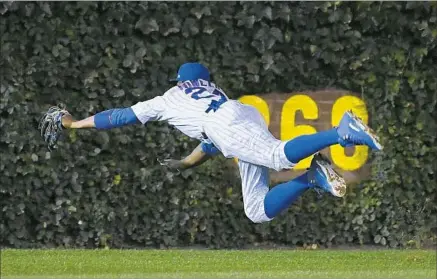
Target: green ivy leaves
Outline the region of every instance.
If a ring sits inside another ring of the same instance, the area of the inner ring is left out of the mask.
[[[0,2],[1,59],[0,112],[0,243],[7,246],[22,247],[76,247],[177,246],[199,244],[211,247],[240,247],[260,241],[292,245],[376,244],[393,247],[430,244],[436,241],[436,190],[437,81],[436,77],[437,7],[434,2],[229,2],[225,3],[177,2],[54,2],[48,3]],[[221,157],[195,170],[176,175],[157,165],[156,158],[184,156],[197,144],[162,123],[151,123],[145,127],[129,127],[108,131],[76,131],[65,135],[58,151],[48,154],[34,126],[47,106],[63,102],[78,119],[111,107],[125,107],[161,94],[171,86],[166,80],[175,75],[180,63],[197,60],[203,62],[212,70],[215,81],[235,99],[244,94],[283,93],[332,87],[361,93],[371,114],[371,125],[380,133],[386,147],[384,153],[374,157],[370,180],[351,188],[345,199],[339,200],[326,196],[321,201],[310,191],[286,212],[268,224],[254,225],[244,216],[239,176],[232,162]]]

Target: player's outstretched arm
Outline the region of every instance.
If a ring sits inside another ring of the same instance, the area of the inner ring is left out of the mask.
[[[52,107],[44,114],[39,123],[38,127],[45,142],[47,142],[50,150],[55,147],[58,140],[61,134],[64,129],[81,129],[85,128],[108,129],[115,128],[140,123],[144,124],[149,121],[159,119],[166,110],[166,105],[162,96],[158,96],[146,101],[140,102],[130,107],[126,108],[111,109],[100,112],[94,115],[81,120],[75,120],[65,108],[56,107]]]
[[[87,128],[108,129],[120,127],[140,123],[144,124],[149,121],[158,119],[166,109],[166,104],[162,96],[158,96],[146,101],[140,102],[130,107],[124,108],[110,109],[89,117],[82,120],[76,121],[68,114],[64,115],[62,119],[62,125],[64,128],[75,129]]]
[[[104,129],[109,129],[128,125],[133,124],[140,123],[133,110],[129,107],[130,108],[116,109],[112,109],[101,112],[89,117],[82,120],[75,121],[70,114],[65,114],[62,118],[62,125],[64,128],[73,129],[91,128]]]
[[[77,121],[76,122],[67,110],[57,107],[51,107],[43,116],[40,121],[38,127],[45,142],[48,144],[49,150],[54,148],[63,130],[67,128],[70,129],[91,128],[102,129],[107,129],[114,128],[137,123],[141,123],[131,107],[122,109],[112,109],[101,112],[93,116]]]

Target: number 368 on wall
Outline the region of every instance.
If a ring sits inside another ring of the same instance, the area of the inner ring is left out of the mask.
[[[341,96],[332,100],[332,105],[330,113],[330,118],[322,119],[319,117],[322,115],[319,111],[319,107],[314,99],[306,94],[296,94],[284,101],[280,113],[279,122],[280,131],[279,135],[281,140],[289,140],[301,135],[317,133],[317,131],[313,126],[296,124],[296,113],[300,110],[304,119],[316,121],[330,122],[331,126],[333,127],[338,125],[345,111],[351,110],[366,123],[368,123],[368,112],[365,104],[360,98],[351,95]],[[345,152],[345,149],[339,145],[330,146],[330,153],[332,161],[340,168],[346,171],[353,171],[362,167],[366,162],[368,155],[368,147],[364,146],[356,146],[352,155],[348,156]],[[271,119],[270,110],[267,102],[261,97],[254,95],[247,95],[240,98],[240,102],[254,106],[263,116],[268,126]],[[305,169],[309,167],[312,156],[298,163],[294,169],[299,170]]]

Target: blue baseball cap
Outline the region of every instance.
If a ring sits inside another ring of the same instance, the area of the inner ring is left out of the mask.
[[[186,63],[182,65],[181,65],[178,71],[178,76],[174,79],[169,80],[172,81],[182,81],[193,80],[202,79],[208,81],[210,81],[210,74],[208,70],[205,66],[200,63]]]

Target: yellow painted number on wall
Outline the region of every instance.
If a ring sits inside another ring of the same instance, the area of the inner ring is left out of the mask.
[[[304,118],[311,120],[316,120],[318,117],[318,107],[313,99],[305,95],[295,95],[287,100],[284,104],[282,109],[280,126],[281,132],[281,140],[289,140],[301,135],[308,134],[312,134],[317,132],[315,128],[311,126],[307,125],[300,125],[296,126],[295,123],[296,115],[297,111],[301,111]],[[294,169],[299,170],[305,169],[309,167],[313,156],[312,156],[301,161],[296,165]]]
[[[344,170],[349,171],[357,170],[362,167],[365,163],[367,159],[368,153],[368,146],[355,146],[355,150],[353,156],[347,156],[345,153],[345,149],[339,145],[335,145],[330,147],[332,161],[339,167]],[[337,126],[339,123],[344,113],[348,110],[352,110],[354,113],[356,115],[362,119],[364,123],[368,124],[368,114],[367,109],[365,103],[361,99],[354,96],[343,96],[336,100],[333,106],[332,111],[332,118],[331,120],[332,126]]]

